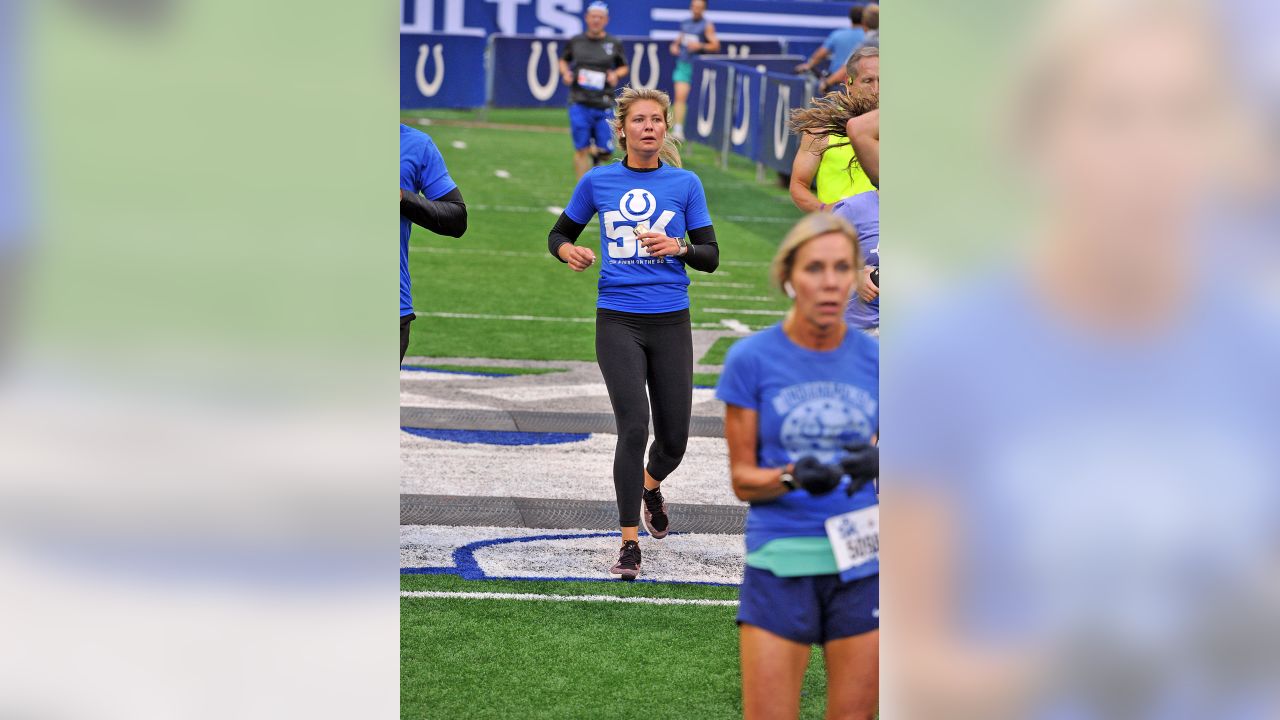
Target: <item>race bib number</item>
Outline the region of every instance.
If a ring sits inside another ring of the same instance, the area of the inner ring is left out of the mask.
[[[878,574],[879,522],[878,505],[827,518],[825,527],[834,552],[841,578],[846,581]]]
[[[604,72],[586,69],[579,69],[577,77],[578,85],[583,88],[593,90],[602,90],[605,88],[607,76]]]

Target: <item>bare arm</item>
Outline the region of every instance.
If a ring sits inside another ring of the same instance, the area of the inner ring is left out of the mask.
[[[717,53],[721,50],[721,45],[715,32],[714,25],[708,20],[705,30],[707,41],[702,47],[702,51],[711,54]]]
[[[825,137],[816,138],[806,133],[803,137],[793,163],[789,190],[794,204],[803,212],[812,212],[825,208],[810,188],[821,161],[821,155],[816,152],[825,147],[827,141]]]
[[[820,83],[819,90],[824,93],[833,88],[837,87],[848,80],[848,75],[845,67],[842,66],[826,78]]]
[[[874,185],[879,187],[879,108],[863,115],[850,119],[846,125],[846,130],[859,165]]]
[[[573,77],[569,62],[564,59],[559,59],[559,68],[562,80],[566,86],[571,86],[573,83]]]
[[[757,465],[756,452],[758,425],[758,412],[727,403],[725,421],[725,436],[728,447],[732,486],[735,494],[740,500],[751,502],[775,499],[790,491],[779,480],[786,468],[761,468]]]

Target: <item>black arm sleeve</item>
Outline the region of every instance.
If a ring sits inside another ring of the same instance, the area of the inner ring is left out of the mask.
[[[575,243],[587,225],[575,222],[566,214],[562,212],[549,234],[548,239],[548,248],[550,253],[563,263],[557,252],[564,243]]]
[[[430,200],[414,192],[404,191],[400,204],[401,215],[416,224],[434,233],[455,238],[461,237],[467,230],[467,209],[460,190],[456,187],[437,200]]]
[[[709,225],[698,229],[688,231],[687,235],[691,243],[685,255],[681,258],[687,266],[702,272],[712,273],[717,269],[719,261],[719,254],[714,227]]]

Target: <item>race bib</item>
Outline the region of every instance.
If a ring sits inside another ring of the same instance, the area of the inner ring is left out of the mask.
[[[578,85],[583,88],[591,90],[604,90],[607,77],[605,72],[586,69],[579,69],[577,76]]]
[[[878,505],[827,518],[825,527],[834,552],[841,579],[847,581],[878,574],[879,522]]]

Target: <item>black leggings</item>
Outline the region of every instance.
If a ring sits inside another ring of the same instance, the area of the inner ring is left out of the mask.
[[[596,354],[615,415],[618,437],[614,462],[614,481],[621,527],[633,527],[639,524],[645,469],[655,480],[662,481],[679,466],[686,449],[692,408],[693,365],[691,328],[688,310],[657,314],[639,314],[597,309]],[[642,468],[651,407],[655,438],[649,449],[648,464]]]

